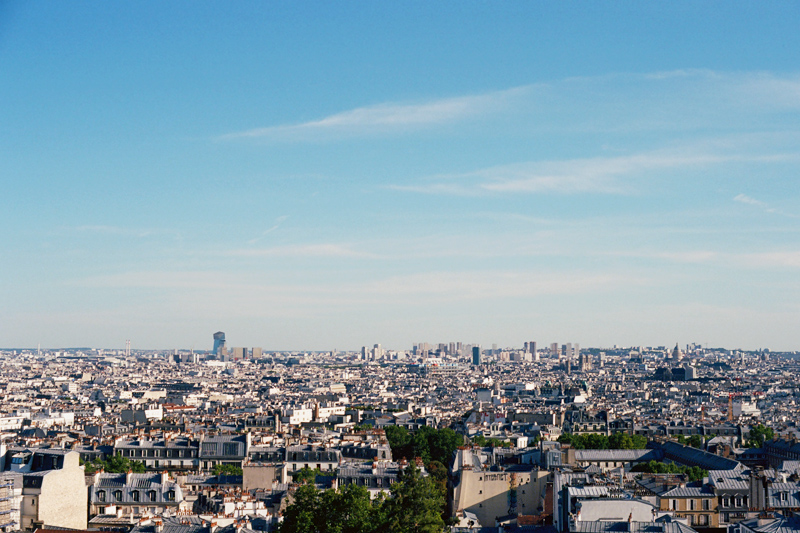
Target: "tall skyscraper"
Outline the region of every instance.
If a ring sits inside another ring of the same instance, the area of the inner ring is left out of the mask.
[[[481,363],[481,350],[480,346],[473,346],[472,351],[472,364],[475,365],[480,365]]]
[[[213,334],[214,343],[213,347],[213,351],[216,356],[221,359],[226,347],[226,340],[224,332],[219,331]]]

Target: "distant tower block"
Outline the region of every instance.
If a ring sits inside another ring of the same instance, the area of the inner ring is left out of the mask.
[[[226,343],[225,333],[220,331],[213,334],[214,341],[213,350],[214,354],[219,358],[223,356],[225,351]]]
[[[253,347],[252,350],[252,358],[254,359],[258,359],[262,358],[263,354],[263,351],[261,347]]]
[[[481,364],[481,350],[480,346],[473,346],[472,351],[472,364],[477,366]]]

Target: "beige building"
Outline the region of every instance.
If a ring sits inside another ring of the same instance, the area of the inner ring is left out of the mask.
[[[674,488],[659,495],[659,510],[663,512],[672,512],[676,518],[686,518],[691,527],[719,527],[718,500],[713,490],[707,486],[692,486],[688,485]]]
[[[453,511],[457,513],[461,511],[474,514],[482,526],[494,527],[497,520],[511,515],[515,518],[519,515],[535,515],[544,512],[544,500],[549,473],[545,471],[527,469],[522,465],[517,465],[520,469],[496,470],[483,469],[470,450],[458,450],[453,470],[455,476],[452,506]]]
[[[22,476],[22,493],[13,492],[12,509],[19,509],[19,530],[30,531],[42,527],[85,529],[87,525],[87,493],[84,478],[84,469],[79,463],[79,453],[75,451],[56,449],[12,448],[3,453],[3,470],[9,474]]]

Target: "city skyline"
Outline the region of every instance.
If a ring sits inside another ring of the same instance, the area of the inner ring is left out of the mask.
[[[521,346],[528,340],[577,340],[582,346],[704,344],[750,350],[800,350],[800,215],[797,180],[800,165],[800,14],[792,2],[643,3],[372,4],[364,2],[281,4],[263,3],[77,4],[8,2],[0,7],[0,158],[5,187],[0,214],[4,260],[0,282],[0,346],[122,346],[130,338],[135,349],[195,346],[207,350],[211,331],[225,331],[233,346],[264,346],[276,350],[355,350],[365,343],[408,348],[421,339],[454,339],[486,345]]]

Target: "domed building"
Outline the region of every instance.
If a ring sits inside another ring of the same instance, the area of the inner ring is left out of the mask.
[[[677,343],[676,344],[671,355],[671,359],[675,360],[676,361],[680,361],[684,358],[684,354],[683,353],[680,349]]]

